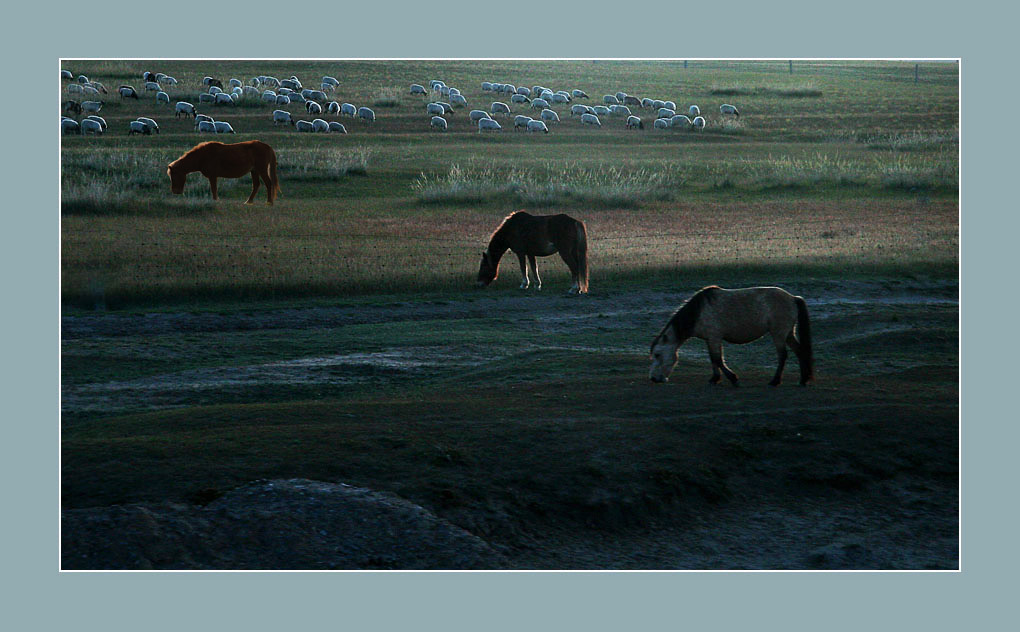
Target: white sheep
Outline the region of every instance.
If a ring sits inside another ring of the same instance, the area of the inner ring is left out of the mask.
[[[619,91],[614,95],[621,104],[625,99],[627,95],[627,93],[620,91]]]
[[[335,77],[329,76],[323,76],[321,80],[321,84],[328,84],[333,86],[334,88],[339,87],[340,83]]]
[[[329,126],[328,122],[321,118],[317,118],[312,121],[313,128],[316,132],[320,132],[329,133]]]
[[[224,104],[231,105],[235,103],[231,95],[226,93],[221,92],[215,95],[215,99],[214,103],[218,105]]]
[[[274,126],[283,123],[288,123],[294,126],[294,121],[289,111],[278,109],[273,111],[273,118]]]
[[[499,114],[504,114],[508,116],[512,113],[511,112],[510,108],[506,103],[500,102],[492,102],[490,108],[490,113],[494,115]]]
[[[309,90],[307,96],[303,90],[302,95],[307,99],[320,102],[325,102],[328,98],[325,92],[321,90]]]
[[[451,104],[456,106],[460,106],[467,107],[468,103],[465,97],[461,94],[452,94],[450,98],[451,98]]]
[[[479,132],[480,133],[484,130],[488,130],[497,131],[502,129],[498,122],[490,118],[484,118],[478,120],[478,124]]]
[[[330,114],[339,115],[340,111],[340,105],[337,101],[332,101],[327,105],[327,110]]]
[[[696,105],[691,105],[689,108],[688,117],[696,117],[700,116],[700,108]]]
[[[551,103],[565,104],[570,101],[570,97],[558,93],[556,93],[551,96]]]
[[[278,95],[274,91],[270,90],[266,90],[262,92],[261,97],[262,101],[270,103],[275,105]]]
[[[347,133],[346,129],[343,124],[332,120],[329,124],[329,131],[332,132],[345,134]]]
[[[627,118],[626,124],[626,128],[630,129],[633,128],[643,129],[644,128],[642,120],[638,117],[632,115]]]
[[[548,89],[543,88],[538,94],[538,97],[547,101],[550,101],[555,93]]]
[[[472,122],[475,122],[481,119],[486,118],[490,118],[488,113],[482,110],[476,110],[470,110],[469,116]]]
[[[550,108],[550,104],[548,100],[541,98],[537,98],[532,100],[530,108],[535,109],[545,109]]]
[[[544,109],[541,113],[541,119],[545,121],[554,122],[559,122],[560,120],[557,113],[550,109]]]
[[[208,90],[208,93],[214,95],[222,93],[223,91],[220,87],[216,86],[210,86]]]
[[[290,96],[288,95],[294,94],[295,91],[285,87],[281,87],[276,90],[276,94],[286,95]]]
[[[83,94],[90,96],[98,96],[100,93],[98,89],[91,85],[82,86]]]
[[[194,120],[194,126],[197,130],[201,122],[205,121],[209,122],[213,122],[214,119],[210,116],[205,114],[196,114]]]
[[[481,89],[484,91],[493,91],[493,84],[490,82],[486,81],[481,83]]]
[[[692,126],[692,122],[690,118],[685,115],[676,115],[671,118],[671,126],[681,128],[689,128]]]
[[[229,133],[234,134],[235,132],[230,124],[226,122],[222,121],[214,121],[215,132],[218,134],[223,133]]]
[[[446,132],[448,125],[446,119],[441,116],[432,116],[430,122],[430,127],[439,129]]]
[[[104,118],[97,115],[89,115],[84,119],[93,120],[99,122],[104,132],[107,130],[107,123]]]
[[[614,105],[610,107],[610,113],[615,116],[629,116],[632,114],[630,109],[625,105]]]
[[[76,133],[80,133],[80,127],[78,123],[74,120],[69,118],[63,118],[61,121],[61,130],[63,134]]]
[[[129,124],[129,130],[128,135],[140,134],[149,135],[151,134],[149,127],[140,121],[131,121]]]
[[[511,103],[516,103],[521,104],[530,103],[530,99],[526,96],[521,94],[513,94],[510,99]]]
[[[640,107],[645,108],[649,108],[653,107],[653,100],[650,98],[645,98],[641,99],[640,106]]]
[[[516,92],[517,94],[522,95],[526,97],[530,97],[531,93],[530,89],[524,86],[518,86]]]
[[[427,96],[427,92],[424,86],[419,84],[411,84],[410,89],[410,94],[413,95],[418,94]]]
[[[156,100],[156,103],[163,103],[170,104],[170,99],[168,93],[161,91],[157,92],[155,100]]]
[[[601,127],[601,123],[599,117],[593,114],[586,113],[581,116],[581,123],[584,125],[592,125],[596,126]]]
[[[148,91],[157,92],[162,90],[161,86],[157,82],[149,81],[144,83],[144,90],[148,92]]]
[[[160,131],[158,125],[155,120],[145,117],[138,117],[136,120],[146,125],[151,131],[155,131],[158,135]],[[104,123],[104,130],[105,128],[105,121]]]
[[[706,121],[702,116],[698,116],[693,119],[692,124],[692,128],[699,130],[704,130],[706,126]]]
[[[443,107],[444,113],[445,114],[449,114],[454,112],[453,108],[451,104],[450,103],[442,102],[437,102],[437,104]]]
[[[653,124],[654,129],[666,129],[670,127],[670,119],[662,118],[657,118]]]
[[[670,109],[675,111],[677,108],[676,103],[672,101],[665,101],[662,107]]]
[[[74,77],[72,73],[68,70],[61,70],[60,73],[61,79],[66,80],[73,80]]]
[[[290,95],[287,95],[290,99],[292,103],[298,103],[303,104],[306,100],[301,94],[293,91]]]
[[[658,108],[657,114],[657,118],[661,119],[662,118],[671,118],[676,115],[675,110],[666,107]]]
[[[651,103],[651,108],[654,109],[658,109],[664,107],[665,107],[665,101],[658,99],[654,99]]]
[[[84,93],[84,87],[80,84],[68,84],[67,89],[68,94],[80,94]]]
[[[606,116],[610,115],[611,111],[609,107],[603,106],[596,106],[592,108],[593,112],[589,112],[598,116]]]
[[[251,86],[243,86],[243,93],[246,98],[250,96],[251,97],[259,97],[260,93],[258,88]]]
[[[215,103],[216,95],[208,93],[200,93],[198,96],[199,103]]]
[[[307,113],[312,114],[321,114],[323,110],[320,104],[314,101],[308,101],[306,104],[306,109]]]
[[[89,112],[98,113],[104,105],[104,101],[83,101],[81,104],[82,112]]]
[[[587,106],[580,104],[572,105],[570,110],[571,116],[582,115],[587,112]]]
[[[720,107],[720,113],[725,115],[728,114],[732,114],[739,118],[739,113],[738,109],[734,106],[729,104],[722,104]]]
[[[290,79],[285,79],[280,82],[280,86],[288,88],[294,90],[301,90],[302,88],[300,81],[293,77]]]
[[[328,83],[322,83],[320,86],[320,90],[325,93],[334,93],[337,87]]]
[[[538,120],[531,120],[527,125],[527,132],[540,132],[549,133],[549,130],[544,121]]]
[[[291,103],[291,99],[289,95],[278,94],[275,101],[276,105],[288,105]]]
[[[559,90],[554,93],[562,96],[566,99],[566,103],[572,101],[572,97],[570,93],[566,91],[562,90]]]
[[[575,98],[582,98],[587,99],[590,97],[584,91],[577,89],[571,90],[571,95]]]
[[[91,133],[92,135],[102,134],[104,130],[101,124],[96,120],[85,118],[80,123],[81,134]]]
[[[359,107],[357,113],[358,116],[368,122],[373,122],[377,119],[374,111],[367,107]]]
[[[308,121],[304,120],[300,120],[296,122],[295,128],[297,132],[301,133],[306,132],[310,133],[314,131],[314,127],[312,123]]]
[[[130,98],[139,99],[138,95],[135,88],[129,85],[123,85],[118,88],[118,92],[121,98]]]
[[[340,113],[342,115],[348,115],[352,117],[356,116],[358,111],[356,106],[352,104],[348,103],[342,103]]]
[[[533,120],[531,117],[524,115],[517,115],[514,119],[514,127],[515,131],[522,127],[526,129],[528,124]]]
[[[175,118],[179,118],[181,114],[190,115],[196,117],[197,111],[194,105],[188,102],[178,101],[175,106]]]
[[[619,104],[619,99],[614,95],[604,95],[603,100],[604,104],[608,105],[615,104]]]
[[[171,76],[166,76],[165,80],[161,81],[167,85],[171,85],[174,86],[178,85],[178,81],[177,79]]]
[[[243,84],[240,80],[235,78],[231,78],[228,83],[228,85],[232,88],[237,87],[241,87]]]
[[[85,84],[90,83],[90,82],[87,76],[83,75],[79,75],[77,78],[78,83],[81,84]]]
[[[432,102],[434,103],[428,103],[426,107],[426,114],[431,115],[435,115],[442,116],[445,114],[445,110],[441,104]]]
[[[512,84],[504,84],[503,87],[502,92],[506,94],[513,94],[517,92],[516,87]]]

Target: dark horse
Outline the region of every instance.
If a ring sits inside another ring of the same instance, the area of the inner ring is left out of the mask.
[[[736,387],[739,378],[726,365],[723,358],[722,343],[746,344],[770,333],[778,354],[778,367],[770,385],[780,385],[787,356],[787,345],[797,355],[800,367],[800,384],[805,385],[814,379],[810,325],[805,300],[777,287],[757,287],[728,290],[713,285],[700,290],[680,307],[652,342],[650,378],[654,382],[665,382],[678,360],[678,347],[692,336],[706,341],[713,369],[711,384],[721,381],[720,370]]]
[[[226,144],[219,142],[204,142],[194,147],[168,166],[167,173],[171,180],[171,189],[174,194],[182,194],[185,186],[187,174],[197,171],[209,179],[213,199],[217,201],[217,178],[239,178],[250,172],[253,179],[253,187],[249,197],[245,204],[252,204],[260,185],[260,179],[266,186],[268,204],[272,205],[276,197],[281,191],[277,174],[277,159],[274,150],[268,145],[259,141],[248,141],[231,144]]]
[[[573,294],[588,293],[587,235],[584,223],[563,214],[544,216],[534,216],[520,210],[507,216],[491,236],[487,249],[483,251],[478,276],[478,287],[487,286],[497,278],[500,259],[509,248],[518,256],[522,275],[521,289],[527,289],[530,284],[525,257],[534,276],[537,289],[541,289],[541,282],[535,257],[552,255],[558,252],[571,271],[573,285],[568,292]]]

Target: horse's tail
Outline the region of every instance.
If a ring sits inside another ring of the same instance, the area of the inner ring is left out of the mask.
[[[800,346],[798,356],[801,372],[801,384],[804,385],[814,380],[814,373],[813,354],[810,323],[806,304],[803,298],[799,297],[795,297],[795,302],[797,307],[798,317],[797,323],[798,337]]]
[[[281,189],[277,172],[277,158],[274,150],[270,150],[269,159],[269,163],[270,181],[274,195],[274,199],[281,194]]]
[[[574,247],[578,270],[578,279],[579,293],[588,293],[589,274],[587,254],[587,243],[586,228],[584,222],[578,221]]]

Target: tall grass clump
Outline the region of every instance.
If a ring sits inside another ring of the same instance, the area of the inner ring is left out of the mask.
[[[334,148],[296,152],[281,152],[279,167],[281,174],[285,174],[287,179],[307,182],[335,180],[350,175],[366,175],[373,151],[363,145],[344,149]]]
[[[919,160],[908,160],[904,155],[896,156],[892,162],[883,162],[879,168],[879,179],[882,186],[889,189],[910,190],[957,190],[959,181],[958,168],[955,152],[949,151],[940,151],[935,155]]]
[[[794,98],[803,97],[821,97],[824,93],[815,86],[810,84],[803,85],[746,87],[742,86],[712,86],[708,93],[715,96],[769,96]]]
[[[868,148],[872,149],[898,151],[914,151],[932,149],[942,149],[948,146],[955,146],[958,142],[958,133],[951,131],[941,131],[935,132],[913,131],[914,132],[897,133],[875,136],[865,141]]]
[[[574,164],[547,170],[536,170],[513,167],[502,169],[454,164],[446,175],[431,177],[422,173],[411,187],[420,202],[432,204],[453,203],[483,203],[509,200],[532,207],[559,205],[578,205],[629,208],[635,207],[644,201],[673,199],[677,191],[684,186],[685,181],[678,170],[665,165],[657,169],[642,168],[634,170],[624,170],[610,166],[584,168]]]

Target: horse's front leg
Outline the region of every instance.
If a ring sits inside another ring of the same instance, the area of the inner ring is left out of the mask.
[[[251,173],[253,181],[252,184],[252,190],[250,195],[244,204],[248,205],[252,204],[259,189],[260,185],[260,180],[259,174],[257,170],[253,169]]]
[[[709,354],[713,367],[713,375],[709,382],[714,384],[719,382],[721,378],[719,376],[720,371],[727,377],[734,386],[739,386],[738,376],[727,367],[724,360],[721,340],[707,340]]]
[[[213,200],[218,200],[217,179],[215,176],[207,176],[210,183],[211,191]]]
[[[533,255],[528,255],[528,260],[530,267],[532,275],[533,274],[536,286],[536,290],[541,290],[542,284],[541,278],[540,278],[537,266],[537,258]]]
[[[526,259],[525,255],[522,253],[518,253],[519,262],[522,276],[522,282],[519,289],[525,290],[529,288],[530,283],[527,270]]]

